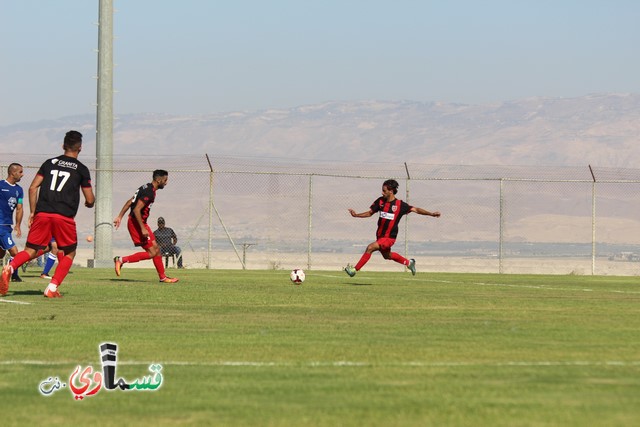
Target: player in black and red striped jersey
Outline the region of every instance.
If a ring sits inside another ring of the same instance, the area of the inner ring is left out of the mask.
[[[357,213],[352,209],[347,209],[352,217],[363,218],[368,218],[379,212],[378,226],[376,233],[376,241],[369,244],[361,258],[355,266],[348,265],[344,270],[349,276],[353,277],[369,260],[373,252],[380,251],[382,255],[385,259],[390,259],[406,266],[415,276],[416,272],[415,259],[410,260],[391,250],[398,234],[398,227],[400,220],[403,216],[412,212],[433,217],[440,217],[440,211],[431,212],[424,209],[412,206],[401,200],[395,197],[397,193],[399,185],[396,180],[391,179],[385,181],[382,186],[382,196],[375,200],[367,212]]]
[[[147,223],[151,206],[155,200],[156,190],[164,188],[168,181],[168,172],[165,170],[154,170],[152,178],[152,182],[139,187],[131,199],[127,200],[119,214],[114,220],[115,229],[118,229],[121,223],[122,218],[127,211],[130,210],[127,223],[127,227],[133,242],[136,247],[141,247],[145,250],[131,255],[122,257],[116,256],[114,259],[114,266],[117,277],[121,275],[121,269],[123,264],[128,263],[134,263],[145,260],[151,259],[157,271],[161,283],[173,283],[178,282],[178,278],[171,278],[166,276],[160,248],[150,227]]]
[[[64,154],[47,160],[40,167],[29,188],[30,215],[28,222],[30,228],[25,249],[17,254],[11,262],[4,268],[0,281],[0,294],[6,293],[8,280],[12,272],[28,261],[42,255],[53,237],[58,245],[58,255],[59,265],[44,293],[45,298],[58,298],[62,296],[58,290],[72,265],[77,250],[77,234],[75,218],[79,205],[81,191],[84,197],[86,207],[92,208],[96,200],[92,189],[89,169],[77,159],[82,147],[82,133],[73,130],[66,133],[63,144]]]

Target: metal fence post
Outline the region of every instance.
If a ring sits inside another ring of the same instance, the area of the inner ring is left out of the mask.
[[[595,276],[596,251],[596,180],[595,175],[590,164],[589,167],[593,181],[592,184],[592,263],[591,274]]]
[[[309,175],[308,194],[308,252],[307,269],[311,269],[311,265],[312,261],[311,257],[312,255],[312,224],[313,202],[313,174]]]
[[[208,154],[205,154],[210,169],[209,176],[209,198],[208,209],[209,213],[208,218],[208,230],[207,263],[206,268],[211,270],[212,262],[212,249],[213,227],[213,213],[214,179],[214,171]]]
[[[504,222],[504,179],[501,178],[500,181],[499,206],[499,274],[503,274],[503,244]]]
[[[405,257],[409,257],[408,247],[409,225],[409,215],[407,215],[405,219],[404,228],[405,226],[404,241],[404,251]],[[406,203],[410,204],[410,179],[411,179],[407,164],[408,163],[404,162],[405,169],[407,177],[406,182],[405,199]],[[405,272],[407,268],[405,265]]]

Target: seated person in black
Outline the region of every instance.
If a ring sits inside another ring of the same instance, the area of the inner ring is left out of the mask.
[[[163,217],[159,217],[157,221],[158,229],[153,232],[157,242],[161,249],[162,256],[175,255],[177,259],[177,268],[183,268],[181,251],[180,247],[176,246],[177,240],[178,242],[177,236],[173,229],[165,226],[165,221]]]

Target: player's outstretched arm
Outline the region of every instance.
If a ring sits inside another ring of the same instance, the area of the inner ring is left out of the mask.
[[[364,212],[360,213],[356,213],[353,209],[348,209],[348,210],[352,217],[365,218],[370,217],[374,214],[373,213],[371,210]]]
[[[115,227],[116,231],[118,229],[121,223],[121,220],[125,213],[129,208],[131,206],[132,200],[133,199],[128,199],[121,210],[118,216],[114,219],[113,223]]]
[[[437,211],[432,212],[425,210],[426,209],[416,207],[412,207],[410,211],[413,212],[417,213],[421,215],[425,215],[429,216],[436,217],[436,218],[441,216],[441,213]]]

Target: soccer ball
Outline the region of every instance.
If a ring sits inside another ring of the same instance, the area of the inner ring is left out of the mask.
[[[299,285],[303,283],[305,279],[305,274],[303,270],[301,269],[293,269],[290,274],[290,278],[293,283],[297,285]]]

